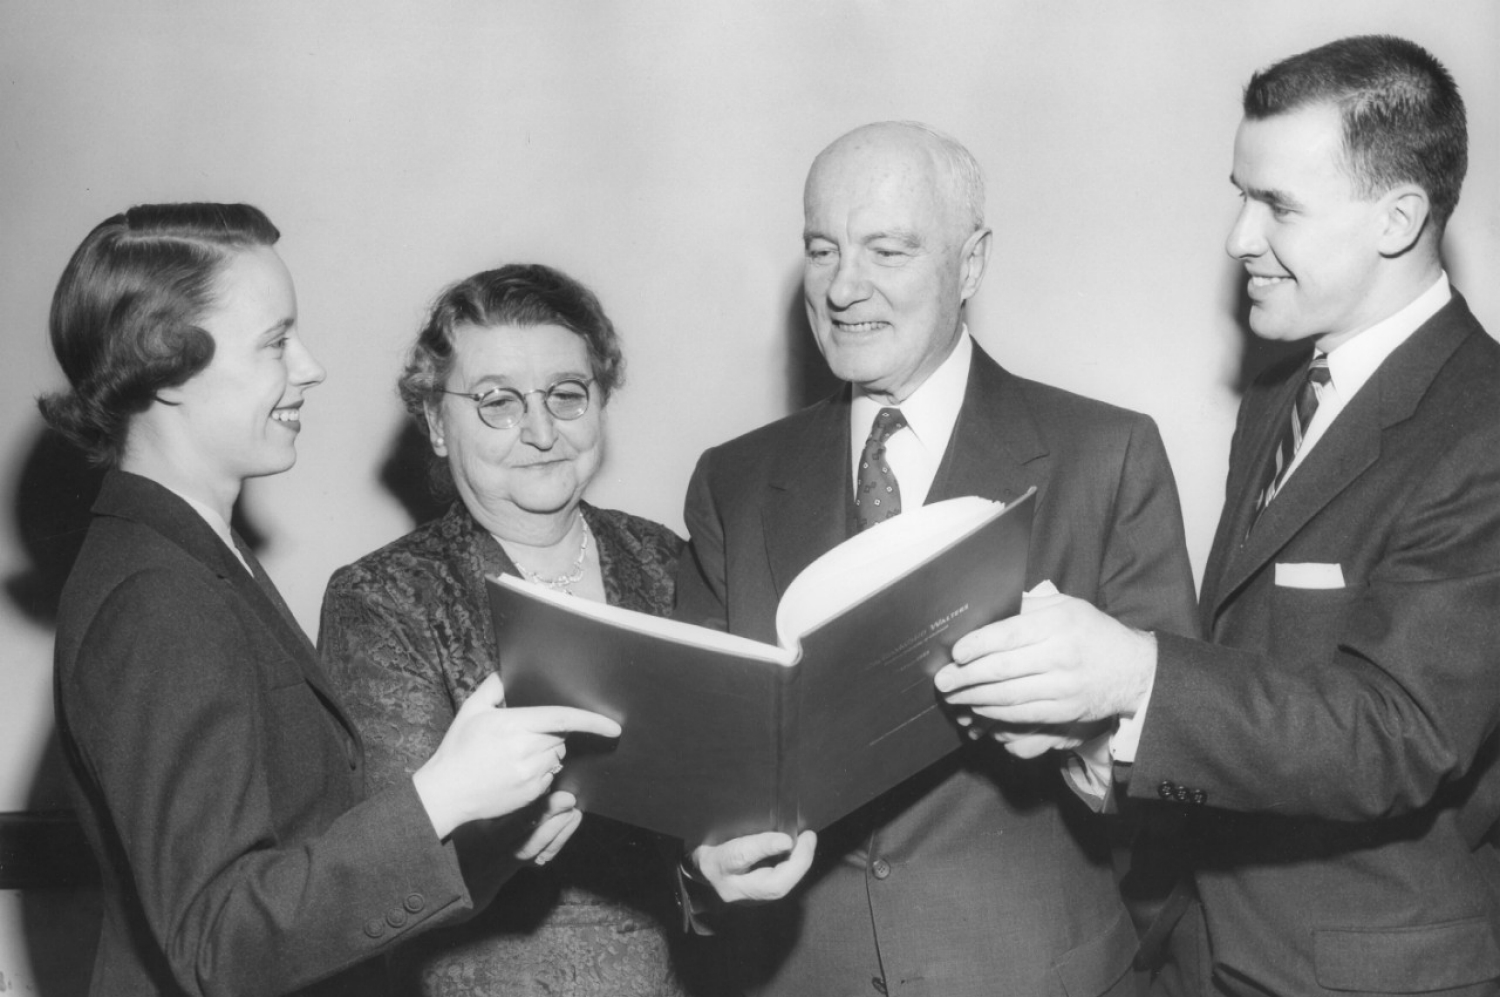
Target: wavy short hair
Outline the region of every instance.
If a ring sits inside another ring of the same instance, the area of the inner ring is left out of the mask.
[[[1337,107],[1342,120],[1345,166],[1359,197],[1374,198],[1400,183],[1414,183],[1428,194],[1435,233],[1440,236],[1457,203],[1467,166],[1466,112],[1455,81],[1439,61],[1419,45],[1396,36],[1374,35],[1345,38],[1291,57],[1254,74],[1244,92],[1243,113],[1248,120],[1259,120],[1324,102]]]
[[[604,401],[623,383],[624,365],[617,334],[596,296],[585,285],[556,269],[539,264],[511,264],[476,274],[446,288],[435,300],[410,352],[397,388],[408,412],[419,425],[425,426],[425,407],[438,401],[454,365],[454,329],[464,324],[485,327],[504,325],[522,326],[556,325],[575,333],[585,342],[593,377]]]
[[[97,465],[117,466],[123,455],[131,418],[149,408],[160,390],[184,383],[207,367],[214,354],[214,339],[199,323],[215,301],[217,279],[236,251],[275,244],[280,233],[261,210],[245,204],[184,203],[136,206],[97,225],[82,242],[66,266],[53,297],[49,325],[52,349],[68,380],[70,389],[41,397],[37,402],[47,423],[79,448]]]

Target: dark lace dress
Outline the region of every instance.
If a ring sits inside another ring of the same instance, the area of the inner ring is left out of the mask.
[[[401,993],[439,995],[611,995],[673,995],[717,990],[699,981],[704,971],[687,963],[690,953],[671,950],[693,942],[682,933],[672,891],[676,842],[589,815],[555,860],[543,868],[525,867],[506,883],[493,903],[472,922],[426,935],[392,957]],[[495,668],[496,658],[483,577],[515,569],[502,549],[459,502],[443,516],[335,573],[325,594],[319,643],[329,674],[364,739],[371,792],[410,775],[433,754],[462,700]],[[670,530],[651,521],[585,505],[582,509],[597,542],[607,600],[613,604],[662,616],[671,610],[675,564],[683,543]]]

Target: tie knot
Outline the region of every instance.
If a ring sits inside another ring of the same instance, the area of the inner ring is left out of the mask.
[[[884,407],[879,410],[874,421],[870,435],[870,440],[883,443],[907,425],[904,415],[898,407]]]
[[[1309,368],[1307,376],[1312,383],[1320,386],[1327,385],[1332,380],[1327,355],[1318,355],[1313,360]]]

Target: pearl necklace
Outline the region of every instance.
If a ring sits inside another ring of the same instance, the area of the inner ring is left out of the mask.
[[[524,579],[551,589],[573,595],[571,586],[583,580],[585,562],[591,534],[587,521],[580,511],[578,515],[579,522],[582,527],[582,537],[578,554],[574,562],[572,570],[566,574],[551,578],[545,578],[529,569],[513,558]]]

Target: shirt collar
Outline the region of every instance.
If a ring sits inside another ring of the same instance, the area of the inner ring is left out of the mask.
[[[963,402],[972,361],[973,343],[965,325],[951,353],[935,371],[902,402],[899,407],[910,430],[929,453],[940,454],[945,452]],[[884,405],[866,394],[855,384],[851,412],[852,439],[862,442],[868,435],[878,412]]]
[[[1347,401],[1366,383],[1387,357],[1451,300],[1452,294],[1448,276],[1444,271],[1429,288],[1401,310],[1346,341],[1327,354],[1331,379],[1340,396]]]
[[[206,503],[158,482],[189,505],[210,527],[248,572],[254,574],[245,558],[234,541],[230,525],[213,509]]]

